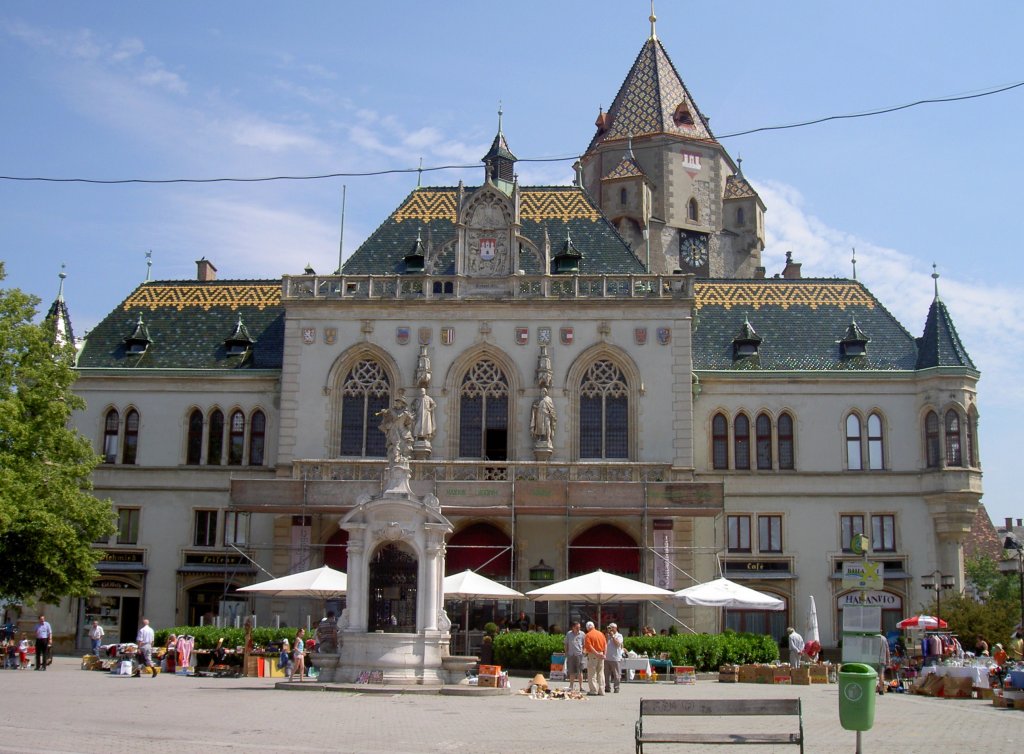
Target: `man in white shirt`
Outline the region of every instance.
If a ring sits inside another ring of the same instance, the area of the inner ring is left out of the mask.
[[[155,678],[157,674],[156,668],[152,658],[153,643],[155,638],[153,629],[150,627],[148,618],[143,618],[141,626],[137,634],[136,643],[137,643],[142,664],[149,668],[153,678]]]
[[[612,622],[606,625],[606,638],[607,642],[604,665],[605,689],[606,694],[614,687],[614,693],[620,692],[621,673],[620,662],[624,654],[623,637],[618,631],[616,623]]]
[[[35,630],[36,663],[35,670],[46,670],[52,645],[52,629],[50,624],[46,620],[44,615],[40,615]]]
[[[799,668],[801,663],[801,654],[804,648],[805,643],[803,637],[799,634],[791,627],[787,628],[790,665],[794,668]]]
[[[94,620],[90,629],[89,634],[92,645],[92,654],[99,657],[99,650],[103,637],[105,633],[103,628],[99,625],[98,621]]]

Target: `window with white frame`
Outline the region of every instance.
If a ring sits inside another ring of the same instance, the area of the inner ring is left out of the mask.
[[[850,470],[862,470],[863,466],[861,446],[861,418],[856,414],[851,413],[847,416],[846,425],[847,469]]]
[[[891,514],[873,514],[871,517],[872,528],[871,539],[871,550],[877,552],[896,552],[895,533],[895,516]]]
[[[868,467],[871,470],[884,470],[884,451],[883,428],[882,420],[878,413],[873,412],[868,416],[867,425]]]
[[[111,409],[106,412],[104,423],[103,448],[103,463],[112,464],[116,462],[118,453],[119,435],[119,412],[115,409]]]
[[[727,517],[727,547],[730,552],[736,552],[747,553],[751,552],[751,521],[749,515],[732,515]]]
[[[782,519],[781,515],[758,515],[758,548],[761,553],[781,553],[783,549],[782,542],[782,534],[781,525]]]

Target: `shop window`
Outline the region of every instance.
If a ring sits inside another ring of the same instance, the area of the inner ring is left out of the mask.
[[[783,549],[781,525],[782,517],[778,515],[763,515],[758,517],[759,536],[758,543],[758,548],[761,553],[781,553]]]
[[[929,411],[925,419],[926,464],[928,468],[939,468],[941,463],[940,450],[940,444],[939,421],[937,414],[933,411]]]
[[[488,359],[483,359],[472,366],[464,376],[460,388],[459,421],[459,457],[502,461],[508,458],[509,381],[506,375],[496,363]]]
[[[884,451],[883,430],[881,417],[876,413],[871,413],[868,418],[867,425],[868,467],[872,470],[880,470],[884,469]]]
[[[218,510],[197,510],[195,513],[195,531],[193,545],[199,547],[211,547],[216,546],[217,540],[217,536]]]
[[[117,508],[117,534],[116,543],[120,545],[136,545],[138,542],[140,511],[138,508]]]
[[[245,415],[240,411],[237,410],[232,413],[229,426],[228,465],[241,465],[244,457],[245,435]]]
[[[945,419],[945,432],[946,466],[953,467],[959,467],[963,465],[961,448],[960,425],[960,415],[954,410],[950,409],[946,414]]]
[[[127,412],[125,420],[125,430],[122,463],[132,465],[136,463],[137,455],[139,432],[139,414],[136,410],[132,409]]]
[[[750,423],[749,418],[743,413],[737,415],[734,421],[734,463],[736,469],[750,469]]]
[[[852,552],[852,543],[854,536],[865,534],[864,519],[864,515],[840,515],[841,527],[841,548],[843,552]]]
[[[186,463],[189,465],[200,465],[201,459],[203,438],[204,418],[202,412],[196,409],[189,415],[186,456]]]
[[[751,553],[751,525],[750,516],[741,515],[727,516],[727,547],[730,552],[745,553]]]
[[[763,413],[758,415],[755,422],[756,438],[756,456],[757,468],[760,470],[772,470],[772,428],[770,416]]]
[[[371,359],[364,359],[357,362],[346,376],[341,388],[341,422],[340,455],[358,457],[382,457],[386,455],[386,438],[379,428],[379,421],[376,417],[377,413],[389,407],[391,402],[391,391],[388,377],[380,363]]]
[[[620,368],[609,360],[600,360],[591,365],[583,376],[580,386],[580,409],[579,442],[581,459],[628,459],[628,384]]]
[[[894,515],[888,514],[883,515],[871,515],[872,526],[871,545],[872,551],[879,552],[895,552],[896,548],[895,539],[895,519]]]
[[[262,466],[264,462],[266,435],[266,418],[264,412],[257,410],[251,415],[250,425],[249,466]]]
[[[221,465],[222,459],[224,440],[224,415],[219,409],[215,409],[210,415],[207,443],[207,456],[206,461],[207,465]]]
[[[103,455],[103,462],[111,464],[115,463],[117,458],[119,435],[119,412],[115,409],[110,409],[106,414],[104,424]]]
[[[229,546],[233,545],[243,547],[247,544],[249,531],[250,517],[249,512],[226,511],[224,525],[224,545]]]
[[[778,450],[779,468],[783,470],[791,470],[795,468],[794,442],[794,426],[792,416],[788,413],[784,413],[779,416],[778,423]]]
[[[723,414],[719,413],[713,417],[712,424],[712,456],[714,469],[728,469],[728,425],[726,417]]]
[[[863,470],[861,442],[861,421],[859,416],[855,414],[849,414],[846,421],[847,470]]]

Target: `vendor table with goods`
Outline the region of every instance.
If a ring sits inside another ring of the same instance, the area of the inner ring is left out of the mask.
[[[963,666],[929,665],[919,669],[922,677],[932,674],[943,677],[962,678],[966,677],[971,679],[974,689],[990,689],[990,674],[988,665],[980,666]]]

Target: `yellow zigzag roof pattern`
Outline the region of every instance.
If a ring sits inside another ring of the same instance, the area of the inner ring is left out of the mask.
[[[195,307],[207,310],[213,307],[228,307],[233,310],[242,307],[253,307],[262,310],[269,306],[279,306],[281,302],[281,284],[261,284],[193,285],[163,285],[145,284],[138,289],[122,304],[125,310],[136,308],[146,308],[153,310],[160,308],[175,308],[180,311],[188,307]]]
[[[835,306],[842,310],[849,306],[874,307],[876,302],[861,286],[853,283],[799,283],[793,284],[759,283],[730,284],[726,283],[695,283],[695,308],[706,306],[720,306],[726,309],[745,307],[756,309],[763,307],[776,307],[787,309],[793,306],[806,306],[812,309],[822,306]]]
[[[597,221],[601,215],[584,197],[580,191],[523,190],[520,201],[520,215],[523,220],[538,221],[553,219],[565,222],[576,219]],[[426,222],[435,220],[456,221],[456,193],[454,189],[449,191],[417,191],[392,215],[396,222],[411,220]]]

